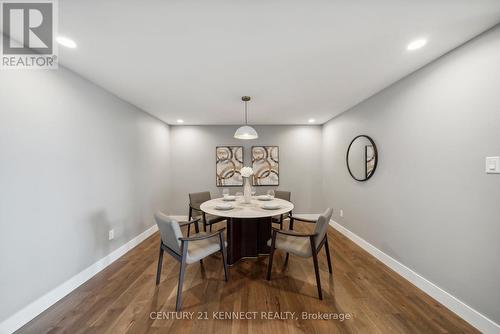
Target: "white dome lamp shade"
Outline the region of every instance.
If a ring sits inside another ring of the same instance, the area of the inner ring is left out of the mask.
[[[250,126],[248,126],[247,115],[247,104],[251,99],[251,97],[247,96],[243,96],[241,101],[244,101],[245,105],[245,125],[238,128],[234,134],[234,138],[239,139],[245,140],[256,139],[258,138],[258,134],[254,128]]]

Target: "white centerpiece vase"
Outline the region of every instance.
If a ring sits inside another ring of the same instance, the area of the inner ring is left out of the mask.
[[[251,202],[251,191],[250,179],[249,177],[245,177],[244,180],[243,199],[243,203],[248,204],[252,203]]]
[[[251,191],[252,193],[250,182],[250,178],[253,174],[253,171],[251,167],[242,167],[240,171],[241,175],[243,178],[244,183],[243,194],[243,203],[248,204],[252,203],[251,202]]]

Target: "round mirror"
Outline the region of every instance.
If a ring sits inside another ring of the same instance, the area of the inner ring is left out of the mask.
[[[359,135],[352,140],[347,151],[346,159],[348,171],[353,178],[358,181],[367,181],[374,173],[377,166],[378,155],[376,146],[373,140],[369,136],[363,135]]]

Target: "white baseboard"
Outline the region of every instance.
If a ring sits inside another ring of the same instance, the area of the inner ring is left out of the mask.
[[[380,250],[368,242],[336,222],[332,220],[330,225],[373,256],[410,282],[448,308],[483,333],[500,333],[500,326],[480,313],[453,296]],[[68,294],[101,271],[139,244],[158,230],[157,226],[154,225],[136,237],[84,270],[30,304],[13,315],[0,324],[0,334],[12,333],[47,309]],[[310,218],[317,217],[317,215],[295,215]],[[178,219],[184,219],[187,217],[180,217]]]
[[[412,270],[380,250],[362,238],[331,219],[330,225],[334,228],[373,256],[410,282],[449,309],[470,324],[479,330],[484,333],[500,333],[500,325],[496,323],[469,306]]]
[[[71,278],[59,286],[50,291],[27,306],[20,310],[0,324],[0,334],[12,333],[30,321],[88,280],[104,269],[132,249],[138,245],[158,230],[157,225],[154,225],[114,251]]]

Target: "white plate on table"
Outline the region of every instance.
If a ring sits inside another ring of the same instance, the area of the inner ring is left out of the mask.
[[[257,197],[258,200],[263,201],[269,201],[273,200],[273,197],[272,197],[268,195],[261,195]]]
[[[232,195],[227,196],[223,197],[223,200],[226,201],[234,201],[236,200],[236,196]]]
[[[261,206],[263,209],[270,210],[276,210],[281,208],[282,207],[278,204],[274,204],[270,203],[268,204],[264,204]]]
[[[216,210],[230,210],[234,208],[234,206],[232,204],[228,203],[220,203],[222,204],[217,204],[215,207]]]

